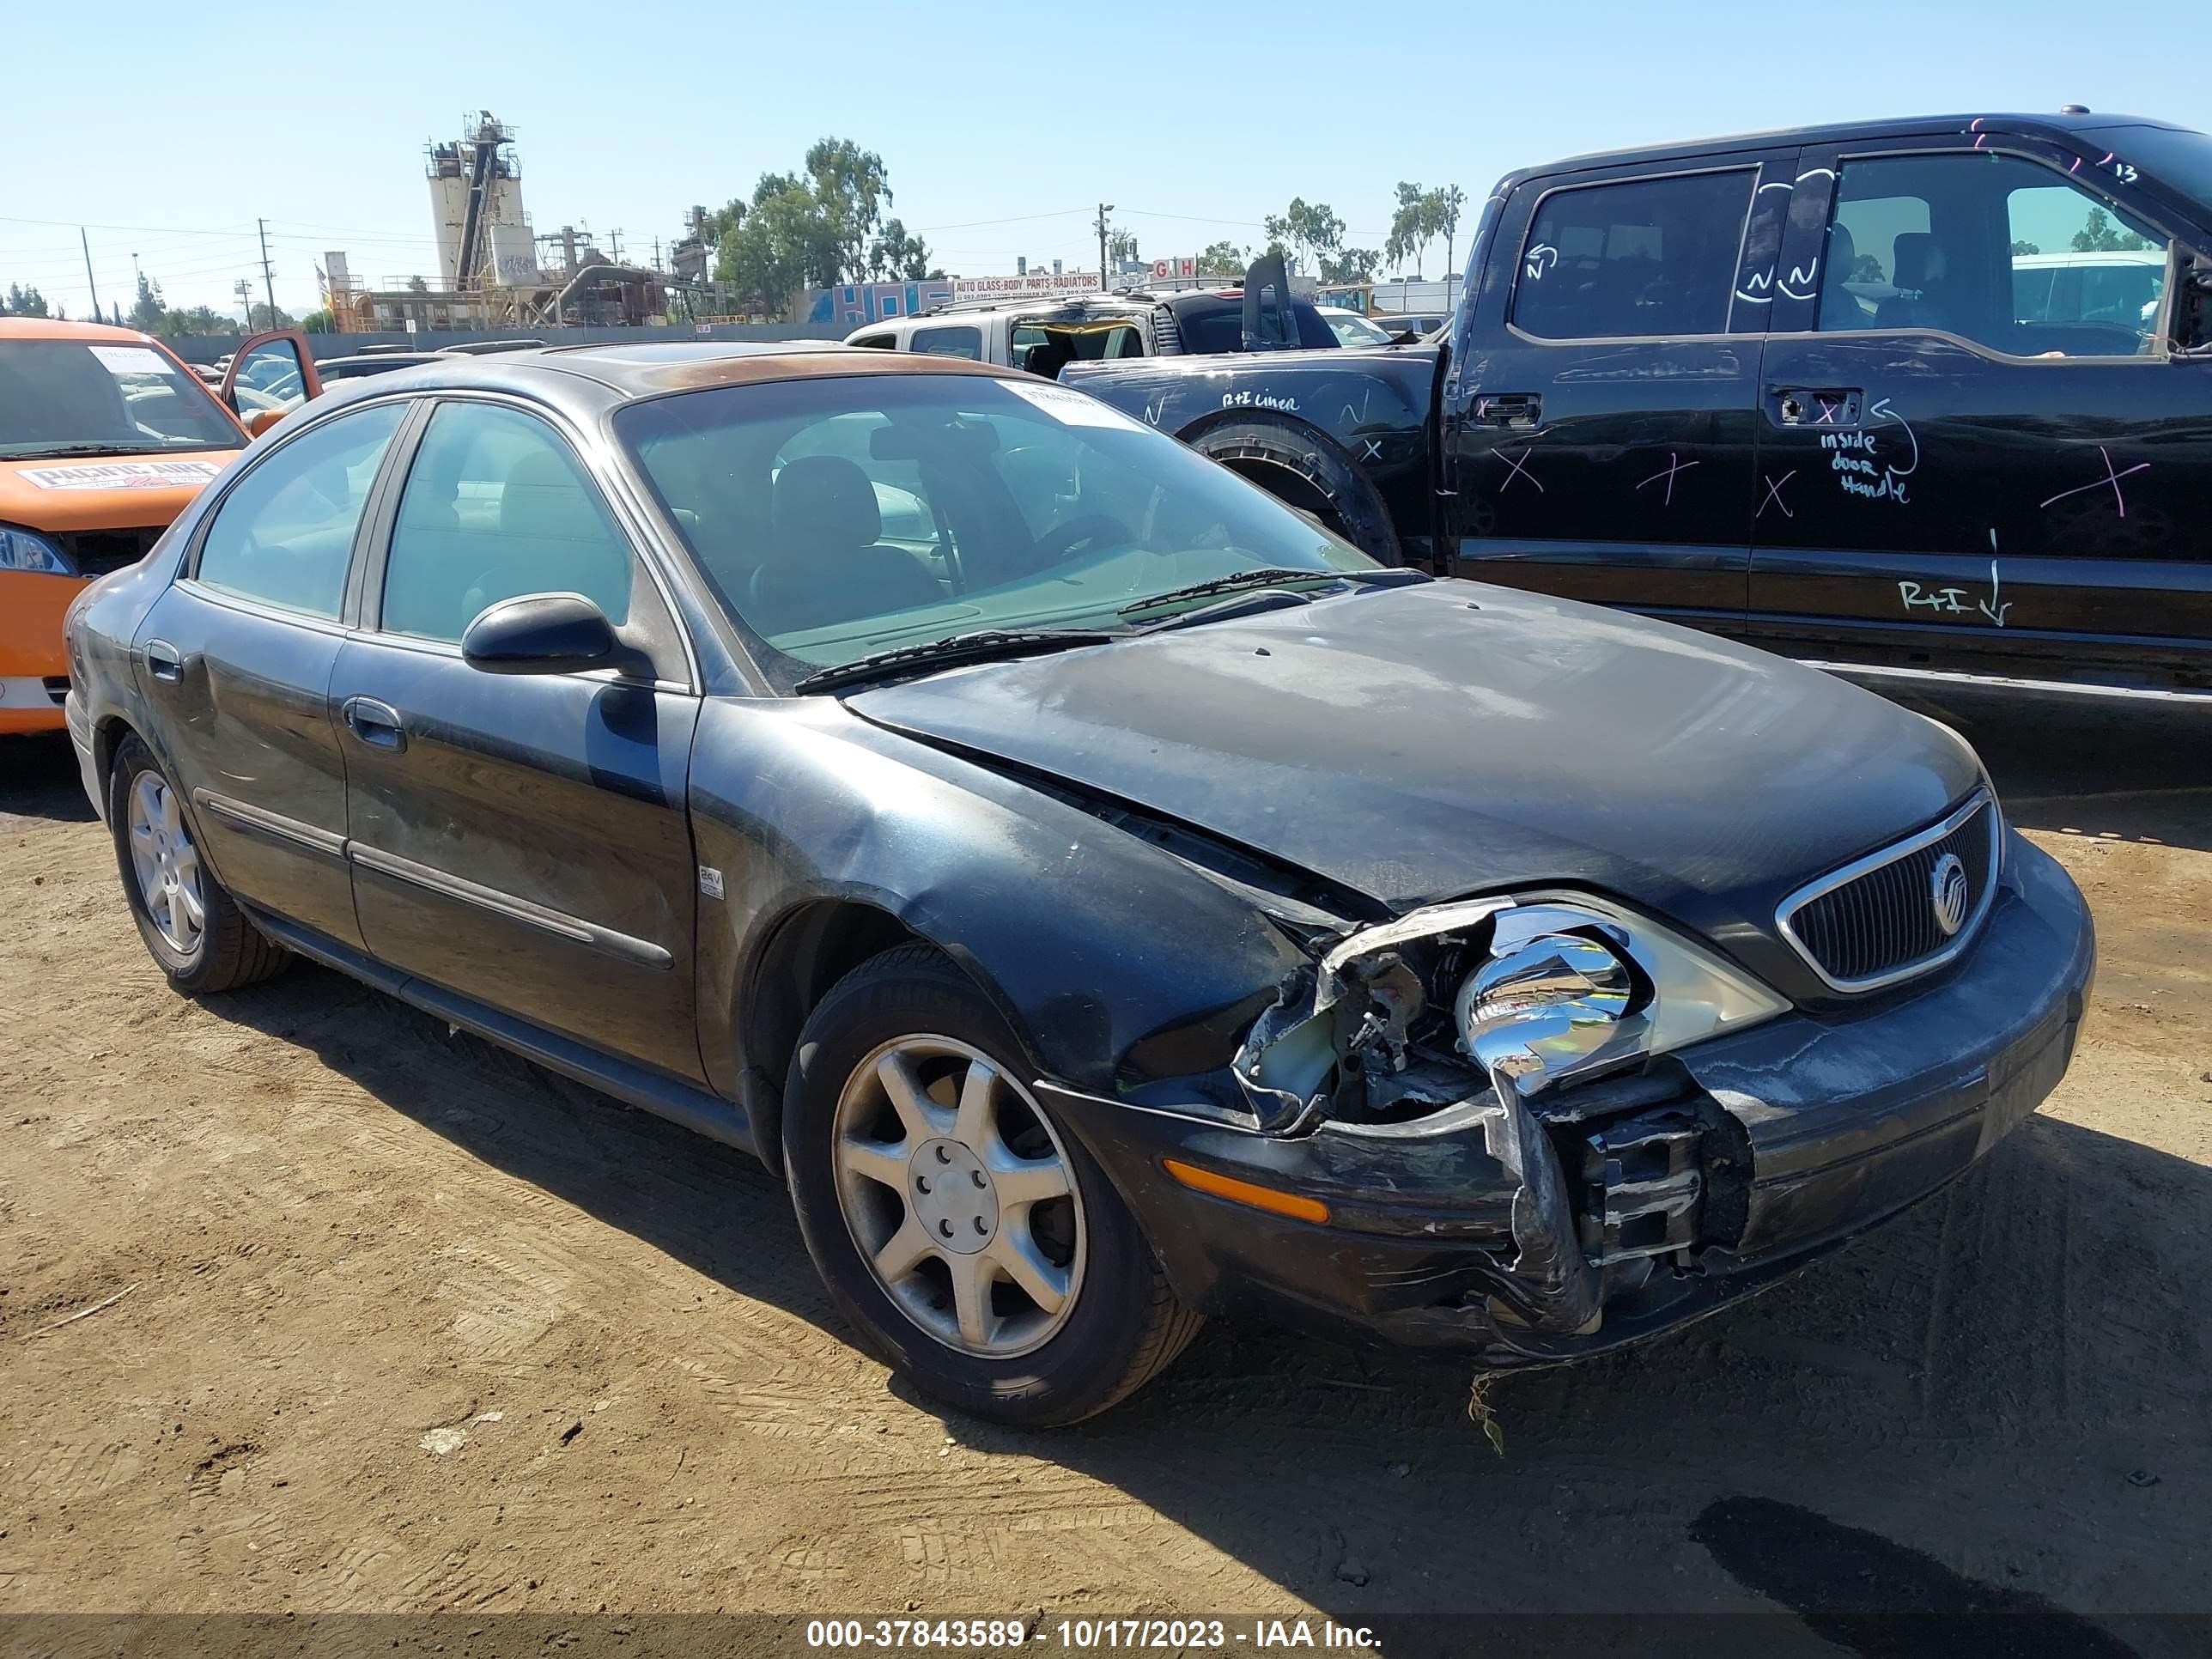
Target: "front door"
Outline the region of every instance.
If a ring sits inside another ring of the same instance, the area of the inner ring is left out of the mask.
[[[1449,495],[1459,574],[1733,630],[1741,623],[1748,568],[1753,434],[1762,342],[1776,292],[1788,278],[1778,258],[1795,151],[1746,154],[1666,172],[1618,170],[1522,187],[1504,206],[1494,236],[1515,257],[1468,301],[1476,307],[1448,412]]]
[[[345,750],[355,897],[368,950],[384,963],[514,1015],[690,1079],[702,1076],[692,1005],[696,874],[684,794],[697,702],[679,637],[650,575],[568,439],[541,416],[504,402],[455,399],[436,406],[409,462],[386,545],[368,582],[363,627],[340,650],[330,689]],[[500,600],[545,591],[583,593],[652,661],[653,673],[495,674],[469,665],[459,647],[470,622]]]
[[[349,572],[372,489],[409,404],[389,400],[319,423],[266,454],[232,484],[197,536],[185,577],[168,587],[147,614],[133,646],[139,685],[164,714],[155,726],[170,745],[162,758],[188,801],[201,850],[230,892],[354,947],[362,943],[344,855],[347,815],[344,760],[325,697],[343,636]]]
[[[1748,629],[1759,641],[1820,659],[1895,668],[2075,678],[2129,676],[2188,658],[2212,630],[2212,531],[2202,507],[2212,466],[2212,362],[2176,358],[2168,342],[2173,260],[2188,234],[2129,187],[2130,166],[2085,134],[2083,152],[1984,131],[1808,154],[1784,259],[1819,281],[1779,300],[1765,354]]]

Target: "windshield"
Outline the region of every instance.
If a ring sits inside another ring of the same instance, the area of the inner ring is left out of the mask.
[[[237,426],[203,384],[166,353],[149,345],[56,339],[0,341],[0,459],[58,453],[88,454],[167,454],[241,447],[246,441]]]
[[[1366,318],[1349,313],[1322,313],[1322,316],[1340,344],[1347,347],[1391,343],[1395,337]]]
[[[2194,199],[2200,208],[2212,214],[2212,137],[2197,131],[2140,125],[2124,125],[2097,129],[2093,136],[2111,146],[2121,161],[2133,165],[2154,180]]]
[[[1119,629],[1123,608],[1174,590],[1261,568],[1366,574],[1375,562],[1227,470],[1086,395],[1048,383],[961,375],[920,374],[823,378],[702,391],[634,405],[617,416],[616,429],[686,538],[693,558],[726,607],[784,657],[787,678],[892,649],[985,629]]]

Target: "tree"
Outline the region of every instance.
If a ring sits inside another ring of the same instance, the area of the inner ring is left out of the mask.
[[[1846,276],[1846,282],[1880,283],[1887,282],[1887,275],[1880,259],[1875,254],[1861,252],[1857,255]]]
[[[408,277],[405,285],[407,291],[416,294],[428,294],[428,286],[425,279],[418,274]]]
[[[1425,247],[1435,235],[1432,210],[1437,192],[1426,191],[1418,183],[1401,181],[1396,185],[1397,205],[1382,253],[1393,267],[1401,267],[1410,259],[1419,270]]]
[[[1457,274],[1455,254],[1456,231],[1466,200],[1465,192],[1459,185],[1440,187],[1432,193],[1431,230],[1445,238],[1447,244],[1447,279]]]
[[[329,333],[336,331],[336,321],[333,313],[325,307],[310,313],[301,320],[300,325],[304,331],[310,333]]]
[[[1273,250],[1295,253],[1300,264],[1318,269],[1322,256],[1338,250],[1346,228],[1343,222],[1325,203],[1309,204],[1301,198],[1293,198],[1282,216],[1269,216],[1262,222]]]
[[[2145,250],[2154,246],[2148,239],[2113,225],[2105,208],[2091,208],[2086,226],[2071,238],[2074,251],[2087,252]]]
[[[1109,231],[1108,240],[1109,253],[1111,263],[1117,267],[1139,258],[1138,239],[1133,231],[1117,228]]]
[[[2010,246],[2010,252],[2013,256],[2034,255],[2039,254],[2041,251],[2038,245],[2023,240],[2014,240]]]
[[[826,137],[809,149],[802,164],[837,251],[835,266],[825,279],[830,283],[861,280],[866,273],[868,240],[882,228],[882,209],[893,200],[884,164],[878,154],[861,150],[851,141]]]
[[[251,333],[276,329],[288,329],[296,326],[295,320],[280,307],[273,309],[264,302],[251,306],[248,317],[247,330]]]
[[[1249,264],[1247,249],[1224,240],[1214,242],[1197,255],[1197,267],[1200,274],[1241,274]]]
[[[10,283],[4,302],[0,302],[0,314],[44,318],[49,315],[48,303],[35,286],[27,288]]]
[[[234,335],[240,332],[239,321],[203,305],[185,309],[171,308],[165,312],[158,325],[152,331],[167,338],[185,335]]]
[[[926,244],[920,238],[908,235],[899,218],[886,219],[870,251],[870,274],[878,280],[923,281],[928,270],[930,256]]]
[[[1321,256],[1318,267],[1319,281],[1330,285],[1367,284],[1374,282],[1380,260],[1378,252],[1370,249],[1342,248]]]
[[[159,329],[167,310],[159,283],[141,273],[137,277],[136,299],[130,316],[131,325],[143,331],[154,331]]]

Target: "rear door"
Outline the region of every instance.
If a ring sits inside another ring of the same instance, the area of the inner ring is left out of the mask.
[[[1762,343],[1780,274],[1776,269],[1796,151],[1777,150],[1609,169],[1528,183],[1514,192],[1498,222],[1492,279],[1469,301],[1477,308],[1449,427],[1457,574],[1650,612],[1724,631],[1741,626],[1748,576],[1753,438]]]
[[[159,714],[152,734],[190,805],[202,849],[226,888],[243,898],[356,948],[362,944],[345,860],[347,811],[344,758],[326,699],[351,603],[349,580],[382,469],[411,405],[389,398],[316,423],[262,456],[232,482],[196,534],[185,573],[150,608],[133,647],[137,682]]]
[[[355,900],[368,951],[399,969],[606,1050],[694,1080],[702,1076],[692,1007],[696,872],[684,799],[697,704],[686,649],[658,585],[573,436],[533,408],[505,399],[453,398],[434,405],[388,505],[389,531],[366,576],[362,626],[340,649],[329,690],[345,755]],[[577,592],[592,599],[652,663],[653,673],[493,674],[465,663],[459,642],[474,617],[500,600],[543,592]]]
[[[2212,362],[2175,358],[2167,340],[2174,258],[2189,254],[2193,234],[2130,186],[2129,164],[2084,134],[2084,150],[1987,131],[1850,144],[1806,155],[1783,262],[1800,280],[1778,294],[1760,404],[1759,487],[1748,629],[1759,641],[1814,658],[1912,670],[2089,678],[2162,672],[2187,661],[2212,634],[2212,530],[2202,506],[2212,468]]]

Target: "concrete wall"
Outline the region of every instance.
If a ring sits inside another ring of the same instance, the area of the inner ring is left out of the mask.
[[[704,325],[683,325],[660,328],[592,328],[575,326],[520,330],[424,331],[411,335],[399,331],[307,336],[317,361],[356,355],[365,344],[387,344],[428,351],[445,345],[505,338],[532,338],[550,344],[615,343],[633,343],[651,341],[768,341],[842,338],[843,334],[825,325],[727,324]],[[164,341],[189,363],[212,363],[235,349],[241,336],[182,336]]]

